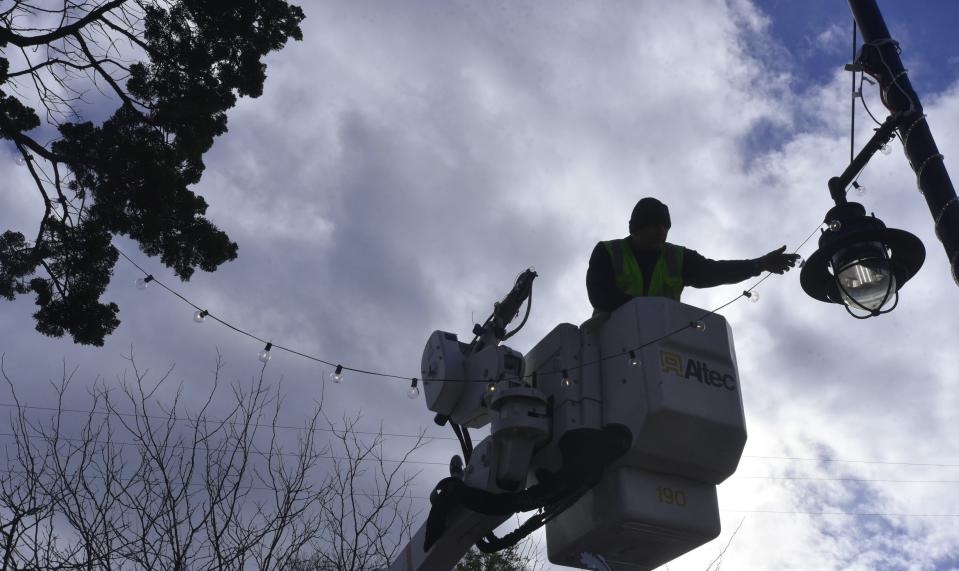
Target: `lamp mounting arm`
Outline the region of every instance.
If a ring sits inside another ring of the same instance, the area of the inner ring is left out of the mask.
[[[888,143],[895,135],[895,131],[899,125],[899,119],[894,115],[890,115],[875,132],[870,139],[840,176],[831,178],[828,183],[831,196],[837,206],[846,204],[846,190],[855,178],[863,169],[875,153]]]

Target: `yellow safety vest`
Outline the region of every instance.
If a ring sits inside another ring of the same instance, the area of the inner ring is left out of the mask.
[[[651,296],[666,297],[679,301],[684,285],[682,276],[684,248],[670,243],[664,244],[662,252],[655,265],[649,284],[648,290],[644,293],[645,280],[639,264],[629,243],[629,238],[602,242],[611,256],[617,287],[627,294],[634,296]]]

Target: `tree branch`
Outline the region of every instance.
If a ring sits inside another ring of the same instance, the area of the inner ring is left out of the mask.
[[[8,28],[0,28],[0,43],[9,43],[19,47],[27,47],[45,44],[67,37],[76,33],[84,27],[98,19],[105,14],[129,1],[127,0],[113,0],[90,12],[82,18],[74,22],[47,33],[35,36],[22,36],[14,33]]]
[[[8,74],[8,78],[15,78],[24,75],[31,74],[43,68],[59,64],[80,71],[90,69],[96,65],[92,63],[84,65],[79,65],[67,60],[57,58],[53,58],[41,63],[37,64],[28,68],[14,72]],[[98,63],[112,63],[126,70],[123,66],[112,60],[108,59],[98,60]]]
[[[150,46],[128,30],[121,27],[115,24],[105,17],[100,20],[110,28],[125,36],[128,40],[142,49],[152,57],[154,57],[158,54]]]
[[[66,162],[64,157],[58,155],[47,149],[42,145],[18,130],[13,128],[3,115],[0,113],[0,134],[12,140],[16,143],[25,147],[47,160],[53,162]]]
[[[73,35],[78,42],[83,52],[93,66],[124,102],[132,107],[139,103],[130,98],[116,82],[110,74],[103,69],[96,58],[89,49],[86,42],[80,33],[76,31]],[[147,107],[141,104],[142,107]]]

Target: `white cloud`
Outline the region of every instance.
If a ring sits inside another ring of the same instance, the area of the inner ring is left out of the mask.
[[[811,49],[831,54],[842,54],[844,49],[849,49],[849,33],[848,26],[844,27],[834,23],[808,39]]]
[[[584,285],[585,264],[595,241],[625,234],[629,210],[639,197],[656,194],[672,207],[672,239],[716,258],[756,257],[784,243],[795,247],[821,220],[830,203],[825,182],[844,168],[848,155],[848,77],[837,74],[829,84],[802,90],[762,55],[777,48],[764,13],[746,1],[705,1],[663,3],[309,3],[304,40],[271,57],[265,96],[242,103],[230,116],[230,133],[215,145],[199,190],[211,202],[210,216],[240,243],[240,258],[213,275],[199,275],[182,289],[220,314],[262,336],[335,361],[416,375],[423,343],[433,328],[467,334],[528,265],[539,271],[533,317],[512,346],[526,351],[559,322],[581,323],[590,313]],[[859,322],[802,294],[796,272],[764,282],[760,304],[735,304],[725,311],[736,336],[750,436],[740,472],[720,488],[725,530],[719,540],[670,565],[670,569],[704,569],[741,518],[746,520],[726,556],[727,569],[937,568],[937,562],[955,561],[959,519],[814,516],[791,512],[838,511],[910,514],[959,513],[959,500],[942,484],[738,478],[754,476],[920,480],[955,479],[955,468],[755,459],[757,455],[959,464],[959,447],[953,440],[957,375],[952,364],[956,335],[948,317],[955,286],[908,167],[898,151],[875,159],[861,178],[871,189],[864,202],[889,224],[920,235],[929,250],[926,266],[903,291],[901,306],[889,316]],[[213,347],[221,346],[238,378],[249,374],[258,345],[207,324],[190,324],[189,309],[167,296],[130,291],[133,274],[121,264],[111,296],[121,302],[123,325],[104,351],[86,351],[20,331],[31,325],[24,301],[4,324],[5,349],[25,375],[40,354],[61,354],[109,376],[130,343],[158,367],[176,358],[186,379],[204,376]],[[422,403],[404,399],[405,385],[354,375],[327,393],[330,410],[364,410],[371,423],[381,418],[398,432],[430,424]],[[270,366],[292,392],[288,413],[292,419],[317,396],[321,368],[279,353]],[[959,143],[959,89],[926,98],[930,123],[947,158]],[[686,302],[711,309],[742,291],[736,286],[688,292]],[[872,128],[861,120],[857,138],[863,144]],[[830,47],[841,31],[830,29],[820,41]],[[415,493],[426,496],[436,470]]]

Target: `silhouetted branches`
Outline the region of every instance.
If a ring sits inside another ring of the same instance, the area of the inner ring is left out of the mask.
[[[367,440],[356,435],[357,417],[344,417],[340,423],[331,422],[321,413],[322,400],[295,434],[277,429],[282,400],[279,390],[268,387],[261,372],[250,384],[231,384],[226,411],[221,386],[222,362],[217,358],[212,387],[201,400],[184,394],[182,386],[167,397],[171,368],[154,380],[130,358],[130,370],[118,389],[98,383],[88,390],[88,413],[79,415],[69,404],[74,373],[65,369],[49,414],[41,416],[20,404],[13,381],[2,371],[15,405],[9,418],[10,432],[4,446],[6,465],[0,472],[0,551],[3,569],[223,569],[227,568],[292,569],[311,561],[330,569],[370,569],[386,563],[408,539],[412,518],[409,489],[412,477],[403,462],[424,443],[420,437],[395,462],[384,457],[382,433]],[[317,439],[331,429],[332,439]]]

